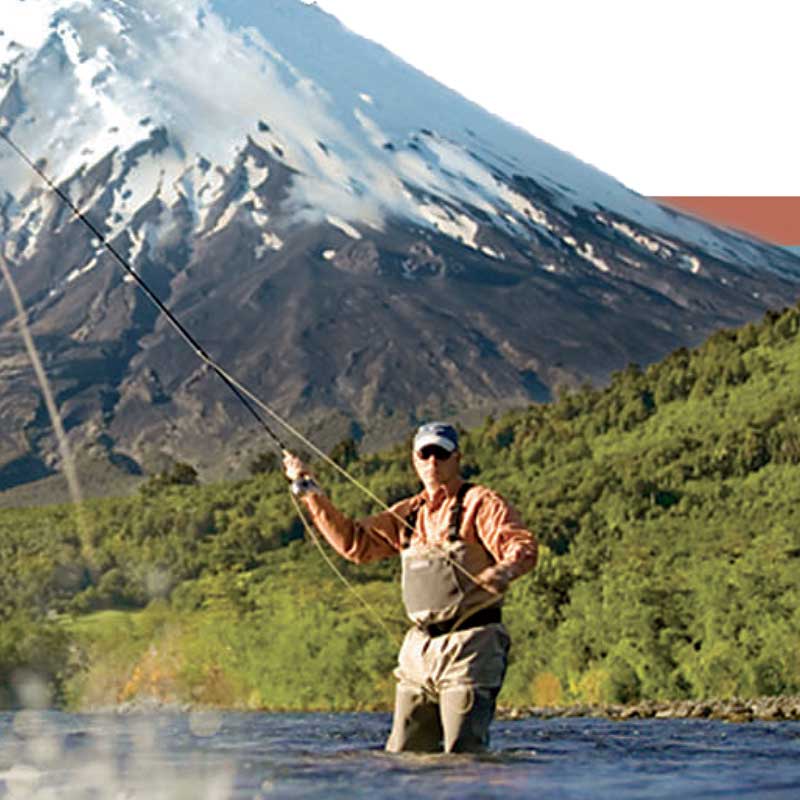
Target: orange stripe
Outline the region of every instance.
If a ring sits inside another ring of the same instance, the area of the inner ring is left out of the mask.
[[[655,196],[650,199],[662,204],[684,211],[712,222],[748,233],[775,244],[800,246],[800,197],[699,197]]]

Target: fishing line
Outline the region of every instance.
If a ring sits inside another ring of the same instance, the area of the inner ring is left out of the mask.
[[[18,327],[45,401],[45,405],[51,420],[55,432],[68,489],[74,505],[81,549],[88,563],[92,563],[93,548],[91,538],[91,529],[86,519],[83,503],[83,498],[75,462],[57,405],[27,321],[27,314],[13,278],[4,258],[0,257],[0,269],[10,293],[16,310]]]
[[[290,492],[291,499],[297,513],[300,518],[309,537],[319,551],[323,559],[340,580],[360,602],[370,614],[379,624],[384,631],[396,645],[400,646],[402,642],[388,626],[381,615],[377,611],[360,593],[341,571],[327,553],[313,527],[307,520],[294,494]]]

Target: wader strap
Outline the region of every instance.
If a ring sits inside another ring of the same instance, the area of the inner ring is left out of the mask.
[[[459,537],[461,521],[463,513],[463,505],[465,497],[470,488],[474,485],[465,481],[458,490],[455,504],[452,511],[449,529],[448,530],[448,539],[451,543],[457,541]]]
[[[463,503],[467,493],[473,484],[464,481],[459,489],[456,498],[456,502],[452,510],[450,522],[448,529],[448,540],[451,542],[457,541],[459,537],[460,527],[463,514]],[[401,544],[404,549],[410,547],[410,542],[416,527],[417,519],[421,505],[414,507],[405,519],[406,525],[401,534]]]
[[[414,533],[415,532],[417,519],[421,505],[421,503],[414,507],[406,517],[405,520],[406,524],[402,529],[400,538],[402,548],[405,549],[409,547]]]

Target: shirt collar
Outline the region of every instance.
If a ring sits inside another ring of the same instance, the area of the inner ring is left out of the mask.
[[[436,510],[445,502],[451,498],[456,496],[463,482],[460,477],[455,479],[450,483],[439,487],[430,495],[427,490],[423,490],[422,495],[424,503],[432,510]]]

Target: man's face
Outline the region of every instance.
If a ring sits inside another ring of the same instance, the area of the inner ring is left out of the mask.
[[[425,488],[434,490],[440,486],[448,483],[458,477],[460,469],[460,453],[457,451],[450,453],[443,448],[435,445],[428,445],[413,453],[413,463],[416,471]]]

